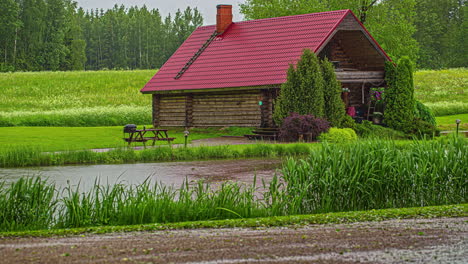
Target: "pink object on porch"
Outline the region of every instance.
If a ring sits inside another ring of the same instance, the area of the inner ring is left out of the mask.
[[[352,117],[355,117],[356,116],[356,112],[355,107],[351,106],[352,107],[348,107],[347,110],[347,114]]]

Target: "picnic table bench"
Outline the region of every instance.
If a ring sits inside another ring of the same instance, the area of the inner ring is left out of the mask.
[[[157,140],[158,141],[167,141],[170,146],[171,142],[176,138],[170,137],[168,136],[167,129],[156,129],[152,128],[154,129],[147,129],[135,130],[128,132],[129,136],[124,138],[123,137],[124,141],[128,142],[129,147],[132,142],[142,142],[145,147],[146,147],[146,142],[150,140],[152,140],[153,141],[152,146],[154,146]]]

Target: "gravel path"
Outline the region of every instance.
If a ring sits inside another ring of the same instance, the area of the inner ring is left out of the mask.
[[[315,225],[297,228],[223,229],[210,229],[123,233],[107,235],[87,235],[72,237],[34,238],[0,238],[0,263],[408,263],[468,263],[468,218],[464,218],[447,218],[416,220],[395,220],[380,222],[370,222],[341,225]]]

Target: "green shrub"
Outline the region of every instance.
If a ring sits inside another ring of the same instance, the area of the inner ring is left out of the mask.
[[[322,133],[318,138],[320,141],[334,143],[343,143],[357,140],[357,136],[356,132],[352,129],[348,128],[342,128],[344,129],[336,128],[332,127],[327,133]]]
[[[355,130],[356,124],[355,120],[350,116],[346,114],[345,115],[339,128],[350,128],[354,130]]]
[[[355,124],[355,130],[358,136],[362,138],[374,138],[397,139],[404,139],[408,137],[402,132],[389,128],[372,124],[372,122],[366,120],[359,124]]]
[[[411,125],[407,127],[405,132],[411,135],[421,138],[427,137],[431,138],[435,136],[439,136],[440,134],[440,130],[436,127],[433,125],[425,121],[419,119],[415,119]]]
[[[431,110],[426,106],[422,103],[420,101],[416,100],[415,103],[415,118],[418,119],[422,120],[431,124],[434,126],[436,126],[437,125],[435,117]]]

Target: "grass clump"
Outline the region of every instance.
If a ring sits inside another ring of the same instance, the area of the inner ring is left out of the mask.
[[[26,230],[47,229],[55,224],[55,213],[57,208],[58,202],[57,194],[55,190],[55,186],[48,183],[38,178],[22,178],[7,187],[4,182],[0,182],[0,231],[15,230]]]

